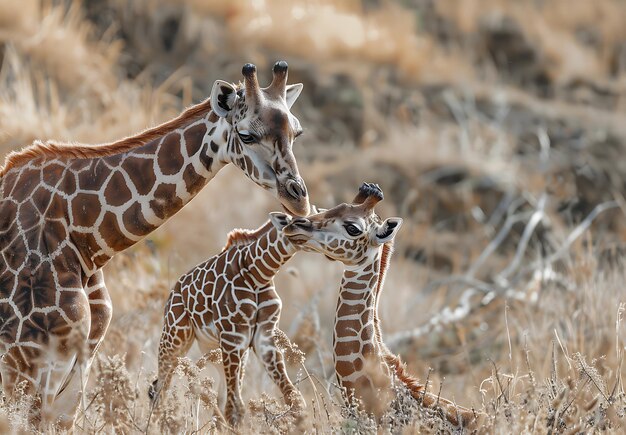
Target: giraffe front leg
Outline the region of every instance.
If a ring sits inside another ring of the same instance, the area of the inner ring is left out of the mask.
[[[193,342],[195,336],[189,315],[185,307],[182,295],[175,289],[171,294],[166,305],[164,316],[165,318],[159,346],[158,363],[158,377],[152,384],[149,389],[149,395],[150,399],[153,404],[157,403],[158,399],[163,392],[168,390],[177,363],[177,359],[187,353]]]
[[[91,313],[91,325],[88,340],[90,357],[93,358],[103,340],[112,318],[112,306],[111,299],[105,284],[102,270],[98,270],[88,279],[86,289],[85,287]]]
[[[280,390],[283,395],[286,404],[291,407],[295,411],[299,412],[307,406],[301,394],[292,383],[287,373],[282,352],[277,347],[275,341],[275,333],[278,329],[277,325],[279,320],[281,308],[281,302],[273,287],[269,287],[259,293],[259,298],[264,298],[263,307],[259,309],[257,320],[257,327],[254,338],[253,343],[254,350],[260,358],[268,374]]]
[[[241,386],[243,366],[245,362],[248,345],[249,340],[240,334],[227,333],[223,332],[220,336],[220,345],[222,352],[222,359],[227,390],[227,395],[225,409],[225,415],[228,422],[232,427],[237,427],[241,422],[245,413],[245,407],[241,395]]]

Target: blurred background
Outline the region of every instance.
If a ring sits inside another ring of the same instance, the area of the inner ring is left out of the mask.
[[[292,109],[306,131],[293,148],[314,204],[326,208],[351,199],[363,181],[379,183],[386,194],[378,214],[404,218],[379,310],[387,345],[407,362],[410,370],[447,398],[489,413],[488,430],[600,428],[620,431],[624,413],[621,363],[626,333],[620,322],[626,295],[622,258],[625,251],[626,123],[626,2],[619,0],[465,0],[315,0],[90,0],[78,1],[24,0],[0,2],[0,151],[3,155],[41,138],[98,144],[126,136],[176,116],[185,107],[207,98],[215,79],[239,82],[243,63],[256,63],[263,87],[270,82],[272,64],[284,58],[289,64],[289,83],[303,82],[305,89]],[[188,206],[145,241],[106,266],[107,284],[114,300],[114,316],[92,384],[120,375],[140,405],[136,420],[146,419],[145,384],[154,375],[163,304],[177,276],[220,250],[233,227],[258,228],[279,203],[228,166]],[[307,355],[306,366],[328,392],[329,410],[323,428],[363,428],[357,417],[342,414],[332,377],[331,336],[341,265],[307,252],[294,258],[276,278],[283,301],[282,327]],[[243,397],[255,400],[265,391],[278,393],[252,357]],[[90,417],[133,431],[132,423],[93,407]],[[188,429],[185,413],[171,413],[170,424]],[[260,416],[256,429],[272,432],[276,423]],[[303,375],[293,366],[293,377]]]

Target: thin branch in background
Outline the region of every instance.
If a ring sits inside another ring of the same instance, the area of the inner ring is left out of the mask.
[[[502,217],[506,215],[507,211],[513,202],[517,198],[512,192],[507,190],[504,195],[504,196],[495,209],[486,223],[487,226],[495,232],[495,228],[499,223]]]
[[[562,258],[566,254],[570,247],[591,225],[596,218],[602,213],[609,210],[614,209],[619,207],[619,204],[615,201],[607,201],[596,206],[589,214],[567,237],[559,249],[551,255],[547,257],[546,262],[553,262]]]
[[[538,202],[537,209],[532,214],[522,234],[521,240],[518,244],[514,258],[505,269],[496,276],[496,280],[502,280],[503,282],[507,282],[509,277],[519,266],[526,251],[529,241],[537,226],[545,216],[545,209],[547,202],[547,194],[543,193]]]
[[[476,273],[484,263],[496,250],[500,246],[512,229],[514,224],[525,220],[531,216],[531,212],[522,212],[514,214],[512,211],[520,207],[526,201],[522,198],[518,198],[511,203],[507,212],[507,217],[504,224],[498,232],[495,238],[488,244],[479,257],[465,274],[469,277],[474,277]]]

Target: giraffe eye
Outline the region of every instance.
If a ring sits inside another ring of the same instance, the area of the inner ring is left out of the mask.
[[[361,234],[362,232],[358,227],[353,224],[347,224],[343,226],[345,227],[347,233],[351,236],[357,236]]]
[[[255,136],[253,135],[240,132],[238,132],[239,137],[243,143],[247,144],[251,144],[257,142],[257,140]]]

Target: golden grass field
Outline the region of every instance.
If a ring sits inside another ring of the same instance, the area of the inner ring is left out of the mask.
[[[133,0],[10,0],[0,2],[0,155],[43,138],[102,144],[170,119],[191,103],[207,98],[214,80],[238,81],[243,63],[256,63],[262,84],[269,81],[271,65],[280,58],[290,62],[290,82],[304,82],[305,89],[293,109],[306,131],[293,148],[314,204],[327,208],[352,198],[362,181],[378,182],[386,193],[378,214],[404,218],[379,308],[386,342],[433,391],[484,414],[478,433],[624,433],[626,426],[624,375],[626,277],[622,258],[626,250],[626,5],[625,1],[386,0]],[[163,307],[171,285],[181,273],[220,251],[231,228],[257,228],[279,204],[275,199],[228,166],[187,207],[142,243],[113,259],[104,272],[113,300],[114,318],[91,374],[76,427],[78,433],[209,433],[215,429],[211,416],[221,369],[196,363],[201,356],[195,346],[180,366],[178,380],[163,409],[152,413],[146,391],[155,374]],[[254,357],[249,359],[243,393],[248,407],[243,433],[423,433],[451,431],[437,418],[401,399],[380,422],[343,406],[332,371],[331,336],[341,265],[310,253],[300,253],[277,275],[276,284],[283,301],[281,327],[306,355],[306,371],[297,363],[289,371],[308,401],[307,414],[298,422],[285,408],[279,394]],[[31,432],[23,412],[28,396],[0,405],[0,432]]]

